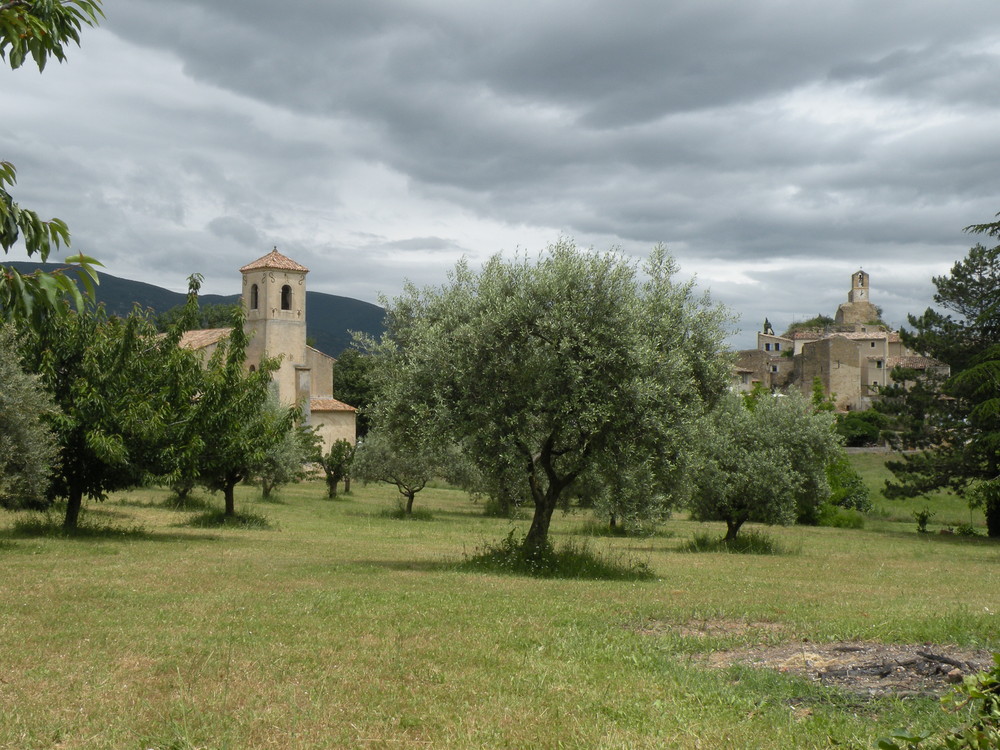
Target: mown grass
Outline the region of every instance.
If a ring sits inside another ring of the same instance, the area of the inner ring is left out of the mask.
[[[395,504],[395,488],[366,486],[333,503],[319,482],[281,489],[281,503],[258,503],[255,488],[239,488],[238,508],[266,519],[270,528],[193,527],[183,522],[206,508],[186,513],[167,506],[168,490],[136,490],[86,508],[84,524],[144,532],[79,538],[14,530],[22,515],[0,512],[0,554],[5,570],[0,628],[0,748],[499,748],[826,747],[868,747],[897,727],[936,729],[950,722],[932,700],[861,700],[787,675],[747,668],[711,669],[706,660],[711,651],[770,642],[849,639],[948,643],[999,649],[1000,547],[986,540],[916,534],[912,518],[882,520],[878,529],[777,528],[766,533],[796,555],[688,554],[681,549],[695,534],[723,535],[722,525],[671,519],[657,536],[587,540],[593,553],[643,562],[654,575],[648,580],[541,578],[461,569],[463,559],[509,535],[523,536],[528,522],[489,518],[461,492],[438,486],[421,492],[420,504],[434,520],[403,524],[382,514]],[[577,541],[589,515],[558,516],[552,525],[555,545]]]
[[[885,465],[887,461],[897,458],[893,453],[851,453],[850,459],[853,466],[861,475],[870,489],[874,510],[868,515],[876,521],[901,522],[916,528],[913,512],[926,508],[933,514],[927,528],[934,533],[943,528],[952,528],[970,524],[981,533],[985,533],[985,522],[982,510],[970,510],[965,499],[946,491],[935,492],[921,497],[905,499],[889,499],[884,496],[885,481],[894,478]]]

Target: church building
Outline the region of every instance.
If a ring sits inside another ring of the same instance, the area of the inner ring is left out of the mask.
[[[770,390],[781,391],[795,386],[808,396],[812,393],[813,383],[818,378],[826,395],[834,398],[839,410],[864,410],[870,408],[880,389],[894,382],[891,376],[894,367],[935,371],[945,375],[950,371],[947,365],[908,349],[902,342],[898,333],[889,329],[881,320],[879,308],[871,302],[869,273],[859,270],[852,275],[848,301],[839,305],[832,325],[789,332],[784,336],[776,335],[769,322],[765,322],[764,330],[757,333],[757,348],[738,352],[733,374],[736,390],[750,390],[758,383]]]
[[[275,250],[242,267],[242,304],[245,315],[244,326],[249,339],[246,364],[253,371],[265,357],[280,357],[280,367],[273,375],[280,403],[301,405],[304,423],[316,428],[322,440],[325,453],[336,440],[345,439],[355,443],[356,408],[333,398],[333,370],[334,358],[308,345],[306,333],[306,282],[307,268]],[[207,358],[229,334],[231,328],[188,331],[181,339],[180,346],[203,352]]]

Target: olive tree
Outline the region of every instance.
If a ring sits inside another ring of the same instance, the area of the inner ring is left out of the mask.
[[[50,473],[58,458],[58,448],[51,430],[46,426],[44,418],[55,411],[54,404],[44,389],[37,376],[26,373],[19,365],[12,328],[0,326],[0,506],[14,508],[38,506],[44,504]]]
[[[394,439],[392,434],[375,428],[358,445],[351,464],[351,471],[354,477],[365,482],[379,481],[394,485],[400,494],[402,511],[411,516],[415,497],[433,479],[440,478],[448,480],[463,473],[462,466],[464,459],[456,447],[443,439],[429,434],[419,441]]]
[[[786,396],[766,396],[749,402],[736,395],[727,395],[704,421],[699,442],[699,461],[693,475],[693,491],[689,506],[694,519],[708,521],[725,521],[727,525],[726,542],[733,541],[744,523],[791,524],[802,514],[818,508],[831,496],[826,472],[828,464],[840,454],[840,441],[833,428],[833,417],[829,412],[815,411],[805,398],[794,392]]]
[[[643,267],[617,253],[598,253],[579,249],[570,241],[559,241],[534,260],[523,257],[510,261],[495,255],[477,272],[461,261],[442,287],[422,289],[408,285],[401,297],[385,302],[387,331],[380,343],[369,347],[379,360],[373,371],[379,393],[371,410],[378,429],[404,433],[415,423],[414,412],[440,432],[441,439],[461,446],[476,470],[493,486],[510,481],[513,496],[529,497],[535,512],[523,546],[530,551],[547,545],[550,522],[567,489],[586,473],[590,481],[612,486],[618,472],[644,467],[651,500],[661,503],[676,497],[698,419],[727,387],[730,366],[722,345],[727,314],[695,291],[693,284],[673,281],[676,266],[663,247],[656,247]]]

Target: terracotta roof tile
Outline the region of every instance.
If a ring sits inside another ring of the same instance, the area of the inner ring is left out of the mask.
[[[294,261],[278,252],[275,248],[268,254],[244,266],[240,269],[241,273],[254,270],[262,269],[281,270],[303,272],[308,272],[309,269]]]
[[[946,367],[943,363],[933,358],[916,355],[912,356],[892,357],[887,358],[887,367],[891,368],[898,367],[903,367],[913,369],[926,369],[930,367]]]
[[[188,331],[183,334],[178,345],[182,348],[196,350],[215,344],[229,336],[231,332],[232,328],[221,328],[219,329],[205,329]]]
[[[356,408],[338,400],[331,398],[310,398],[310,410],[314,412],[355,412]]]

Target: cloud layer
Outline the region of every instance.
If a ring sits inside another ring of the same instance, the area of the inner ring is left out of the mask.
[[[313,269],[310,288],[369,300],[398,291],[405,279],[436,284],[462,254],[477,262],[495,252],[536,251],[560,236],[641,257],[656,242],[666,242],[688,274],[743,317],[742,329],[756,329],[767,315],[777,328],[818,313],[832,314],[847,295],[850,273],[862,265],[872,276],[873,297],[895,324],[930,304],[930,276],[944,272],[974,242],[960,230],[1000,211],[1000,106],[990,94],[1000,76],[1000,7],[994,2],[829,3],[807,2],[519,2],[493,4],[435,0],[308,2],[107,0],[102,28],[84,31],[82,48],[43,74],[2,70],[6,134],[0,156],[19,165],[18,200],[70,222],[76,248],[98,256],[113,273],[181,289],[189,272],[204,273],[208,292],[232,292],[238,266],[275,246]],[[746,332],[733,345],[751,345]]]

